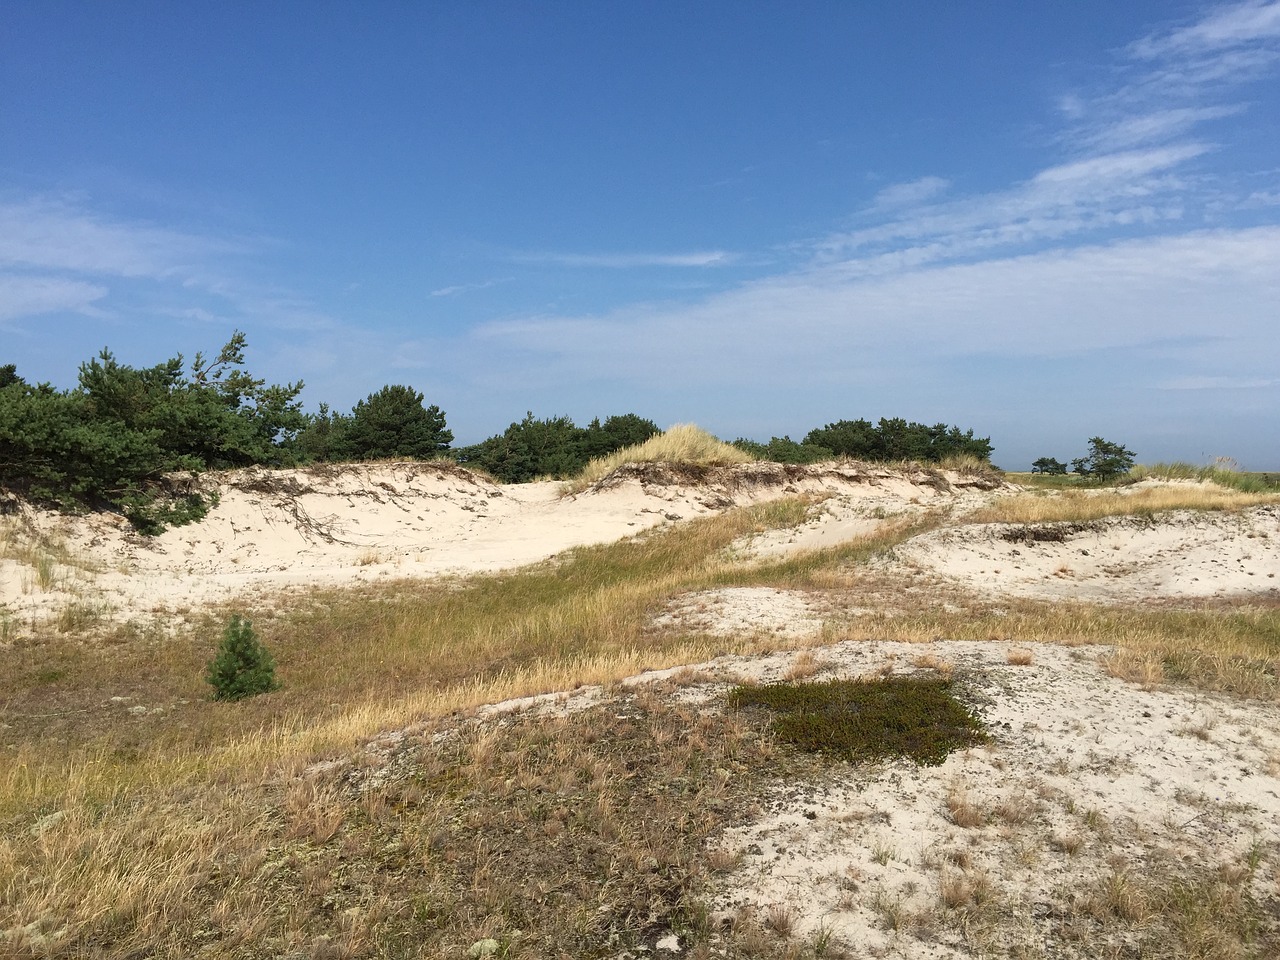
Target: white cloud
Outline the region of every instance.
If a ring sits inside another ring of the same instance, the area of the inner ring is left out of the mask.
[[[1119,119],[1079,138],[1079,142],[1089,147],[1104,150],[1119,150],[1163,141],[1189,132],[1201,123],[1243,113],[1246,108],[1242,105],[1193,108],[1189,107],[1165,109]]]
[[[97,303],[107,296],[108,290],[103,286],[78,280],[46,276],[32,276],[20,274],[0,274],[0,321],[36,316],[61,311],[72,311],[84,314],[95,312]]]
[[[1280,3],[1273,0],[1252,0],[1217,10],[1192,25],[1150,35],[1132,44],[1130,48],[1134,56],[1145,59],[1192,54],[1280,39]]]
[[[916,180],[892,185],[881,190],[872,201],[872,208],[885,209],[916,205],[932,199],[947,189],[951,185],[948,180],[935,176],[927,176]]]
[[[558,253],[554,252],[521,254],[516,257],[517,261],[531,263],[543,263],[567,267],[622,269],[650,267],[711,267],[724,266],[734,262],[737,255],[724,251],[715,250],[677,253],[640,253],[594,254]]]
[[[801,369],[807,382],[839,379],[866,365],[891,369],[904,360],[944,360],[978,352],[1029,360],[1095,350],[1127,348],[1205,333],[1206,317],[1215,317],[1214,333],[1235,344],[1242,370],[1260,364],[1266,344],[1274,342],[1274,317],[1280,301],[1280,226],[1238,231],[1214,231],[905,271],[886,276],[850,277],[841,264],[763,280],[690,306],[637,306],[604,316],[528,318],[486,325],[475,336],[492,362],[504,351],[513,366],[502,374],[523,379],[522,369],[542,369],[552,383],[568,369],[598,379],[630,378],[641,383],[687,376],[706,382],[740,381],[748,373],[763,383],[791,382]]]
[[[1157,384],[1158,389],[1171,390],[1220,390],[1224,389],[1237,390],[1258,389],[1280,386],[1280,379],[1268,378],[1244,378],[1228,376],[1214,376],[1198,375],[1171,379]]]
[[[246,243],[200,236],[149,224],[110,220],[57,201],[32,199],[15,203],[0,203],[0,265],[123,277],[169,278],[187,264],[230,253],[248,252]]]
[[[490,288],[505,283],[513,281],[515,277],[505,277],[492,279],[477,283],[453,285],[430,291],[430,297],[449,297]]]

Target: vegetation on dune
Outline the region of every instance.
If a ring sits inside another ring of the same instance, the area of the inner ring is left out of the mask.
[[[937,463],[954,456],[969,455],[983,461],[989,461],[992,448],[990,438],[975,437],[972,429],[963,431],[958,427],[940,423],[931,426],[898,418],[882,418],[874,425],[865,419],[839,421],[811,431],[804,437],[803,446],[828,450],[837,457],[881,462],[912,461],[923,463]]]
[[[188,635],[169,637],[131,625],[100,628],[92,645],[50,633],[0,650],[0,697],[7,706],[0,741],[12,762],[0,770],[0,925],[16,955],[161,955],[466,956],[469,945],[491,939],[508,957],[609,956],[653,945],[655,931],[679,931],[691,956],[720,945],[729,956],[808,956],[819,951],[745,920],[730,930],[712,930],[706,915],[707,878],[736,864],[710,842],[724,826],[744,819],[768,782],[811,782],[831,760],[784,751],[752,709],[714,713],[615,688],[619,700],[570,718],[511,715],[500,724],[468,724],[455,712],[481,703],[627,677],[645,669],[779,647],[777,637],[714,637],[651,629],[652,615],[679,594],[721,586],[762,584],[837,591],[851,604],[876,606],[874,589],[893,599],[894,615],[863,615],[830,635],[892,640],[978,639],[1111,644],[1108,670],[1141,683],[1184,682],[1252,697],[1279,698],[1280,617],[1274,609],[1131,610],[1018,602],[946,612],[932,583],[916,589],[862,562],[939,519],[913,518],[843,547],[744,567],[725,549],[745,533],[803,522],[809,505],[799,497],[693,522],[615,544],[569,551],[554,563],[496,576],[294,595],[270,623],[272,649],[289,681],[286,689],[229,706],[208,701],[202,678],[215,618]],[[805,708],[818,747],[851,733],[863,743],[880,739],[866,727],[874,711],[843,699]],[[352,755],[352,745],[408,726],[408,736]],[[1258,909],[1243,902],[1239,928],[1221,934],[1243,944]],[[902,720],[914,695],[889,701],[886,718]],[[933,739],[908,737],[907,751],[931,758]],[[936,716],[924,709],[907,731]]]
[[[1129,491],[1122,488],[1101,490],[1065,489],[1055,496],[1018,494],[1002,498],[965,516],[965,522],[1027,524],[1052,523],[1084,523],[1108,517],[1147,517],[1178,510],[1203,511],[1235,511],[1280,501],[1280,493],[1253,493],[1220,486],[1156,486]]]
[[[1231,458],[1219,458],[1207,466],[1196,466],[1184,462],[1162,463],[1135,466],[1129,476],[1136,481],[1146,479],[1194,481],[1204,483],[1210,483],[1248,493],[1280,492],[1280,475],[1244,472]]]
[[[335,413],[322,403],[318,414],[309,417],[306,425],[289,447],[300,462],[335,462],[392,459],[430,459],[446,454],[454,437],[446,426],[445,414],[435,405],[424,406],[424,394],[404,385],[388,385],[356,404],[349,416]]]
[[[149,532],[165,525],[199,518],[210,502],[199,490],[171,490],[162,481],[169,473],[282,462],[282,446],[305,424],[297,398],[303,384],[269,385],[243,371],[245,338],[238,332],[211,361],[198,352],[188,370],[181,355],[144,370],[122,364],[107,350],[80,367],[78,387],[61,392],[46,384],[31,386],[7,366],[0,390],[0,485],[65,509],[107,507],[124,513],[139,529]]]
[[[623,448],[637,445],[660,433],[656,424],[635,414],[608,417],[605,421],[594,420],[584,428],[577,427],[569,417],[536,419],[530,411],[522,421],[512,423],[503,433],[472,446],[459,448],[453,453],[459,462],[482,469],[502,482],[511,483],[527,482],[541,477],[564,478],[578,474],[593,460]]]
[[[729,703],[739,707],[766,706],[775,716],[771,727],[778,738],[809,752],[821,753],[853,761],[906,757],[926,766],[938,765],[953,751],[985,741],[982,722],[952,695],[952,679],[923,676],[901,676],[876,679],[841,679],[804,683],[786,681],[761,686],[741,685],[729,692]]]
[[[664,463],[710,467],[752,462],[755,458],[733,445],[725,443],[693,424],[679,424],[664,432],[656,434],[641,443],[623,448],[607,455],[593,459],[570,483],[568,488],[570,492],[578,492],[601,480],[625,464],[642,463]]]

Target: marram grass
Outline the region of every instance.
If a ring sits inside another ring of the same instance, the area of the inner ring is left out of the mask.
[[[622,465],[632,463],[674,463],[704,466],[720,466],[752,462],[754,458],[744,451],[720,440],[708,432],[692,424],[678,424],[640,444],[624,448],[606,456],[593,459],[580,475],[568,482],[568,492],[579,492],[605,477]]]

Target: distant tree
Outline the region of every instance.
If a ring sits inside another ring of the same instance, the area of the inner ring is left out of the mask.
[[[8,364],[0,366],[0,390],[6,387],[25,383],[22,378],[16,374],[16,364]]]
[[[333,412],[326,403],[321,403],[317,413],[306,415],[304,428],[298,432],[292,443],[292,451],[296,460],[301,463],[320,462],[329,462],[342,459],[347,429],[351,420],[351,416]]]
[[[363,460],[399,458],[408,459],[429,459],[449,449],[454,437],[446,427],[445,415],[437,406],[423,407],[423,393],[402,385],[389,385],[356,404],[349,420],[343,424],[343,436],[336,446],[346,458]]]
[[[1134,464],[1134,454],[1123,446],[1098,437],[1089,439],[1089,452],[1085,457],[1073,459],[1072,466],[1075,472],[1083,476],[1103,482],[1109,482],[1129,472]]]
[[[581,428],[578,446],[583,465],[593,459],[607,455],[619,449],[640,444],[662,431],[652,420],[642,418],[634,413],[608,417],[602,424],[598,418],[591,421],[586,428]]]
[[[1040,473],[1048,475],[1064,475],[1068,473],[1068,468],[1066,464],[1053,458],[1047,457],[1042,457],[1033,462],[1032,467],[1032,473]]]
[[[503,433],[471,446],[455,450],[454,454],[460,462],[482,468],[506,483],[522,483],[541,477],[567,477],[579,473],[590,460],[645,441],[661,431],[653,422],[632,414],[608,417],[602,424],[597,418],[585,428],[578,428],[569,417],[561,416],[538,419],[530,411],[522,421],[512,423]]]
[[[990,438],[976,438],[972,429],[966,431],[941,423],[930,426],[897,418],[881,418],[877,425],[865,419],[839,421],[811,431],[804,439],[804,445],[825,448],[836,456],[875,461],[914,460],[924,462],[939,462],[953,456],[972,456],[988,462],[992,449]]]
[[[807,464],[834,459],[834,453],[827,448],[808,443],[798,443],[787,436],[779,438],[774,436],[767,444],[740,438],[731,444],[763,461],[790,464]]]

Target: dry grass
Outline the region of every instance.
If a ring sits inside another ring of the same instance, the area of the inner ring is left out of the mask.
[[[623,464],[654,462],[717,466],[754,462],[754,458],[748,453],[718,439],[704,430],[692,424],[679,424],[641,443],[592,460],[579,476],[568,482],[567,489],[570,493],[580,492],[605,477]]]
[[[595,683],[727,652],[754,652],[763,641],[652,633],[649,618],[675,595],[722,586],[762,584],[852,589],[867,558],[943,520],[941,514],[913,519],[839,548],[744,568],[731,559],[728,544],[761,526],[794,524],[807,507],[799,499],[728,514],[617,544],[571,551],[554,563],[497,576],[314,593],[275,615],[255,615],[286,689],[239,704],[210,703],[201,678],[226,610],[173,638],[140,625],[96,626],[90,643],[45,630],[1,649],[0,904],[1,955],[133,955],[464,956],[470,943],[492,936],[511,957],[618,955],[664,929],[684,930],[692,956],[706,955],[711,934],[700,908],[704,877],[735,865],[707,842],[722,825],[745,817],[767,778],[817,776],[817,763],[779,755],[748,717],[709,717],[643,698],[558,721],[516,719],[502,727],[471,730],[441,718],[495,700]],[[1149,683],[1186,682],[1248,696],[1280,700],[1280,611],[1273,609],[1138,610],[1026,603],[945,613],[927,584],[916,607],[892,584],[900,615],[866,616],[850,629],[863,639],[967,639],[1114,645],[1111,672]],[[1066,923],[1152,928],[1150,956],[1245,957],[1255,915],[1244,870],[1215,870],[1212,876],[1142,878],[1122,872],[1082,897]],[[731,955],[785,956],[789,946],[751,923],[727,939]],[[959,862],[948,908],[967,917],[987,896]],[[378,761],[355,748],[377,732],[416,725],[419,731]],[[958,788],[947,803],[956,824],[978,828],[989,820]],[[1033,800],[1014,796],[989,811],[1006,824],[1035,816]],[[886,924],[900,929],[915,923],[899,900],[883,900]],[[355,757],[332,773],[299,777],[312,760]],[[1087,842],[1075,834],[1053,838],[1052,847],[1072,855]],[[1083,822],[1101,838],[1108,827],[1100,813]],[[799,657],[800,674],[819,665]]]
[[[1065,522],[1080,523],[1115,516],[1132,516],[1149,517],[1158,513],[1178,510],[1201,511],[1236,511],[1264,504],[1280,503],[1280,493],[1248,492],[1208,484],[1204,485],[1176,485],[1149,487],[1128,491],[1120,489],[1084,490],[1066,490],[1051,496],[1033,493],[1022,493],[1003,498],[987,507],[966,515],[965,522],[1031,524]]]
[[[997,609],[972,609],[950,613],[931,608],[910,610],[897,615],[862,616],[851,628],[859,638],[927,643],[942,638],[957,640],[1007,640],[1015,637],[1021,643],[1054,643],[1072,646],[1097,645],[1115,648],[1102,662],[1113,675],[1153,687],[1165,683],[1184,683],[1252,698],[1280,700],[1280,610],[1267,607],[1178,609],[1132,609],[1084,604],[1056,604],[1017,600]]]

